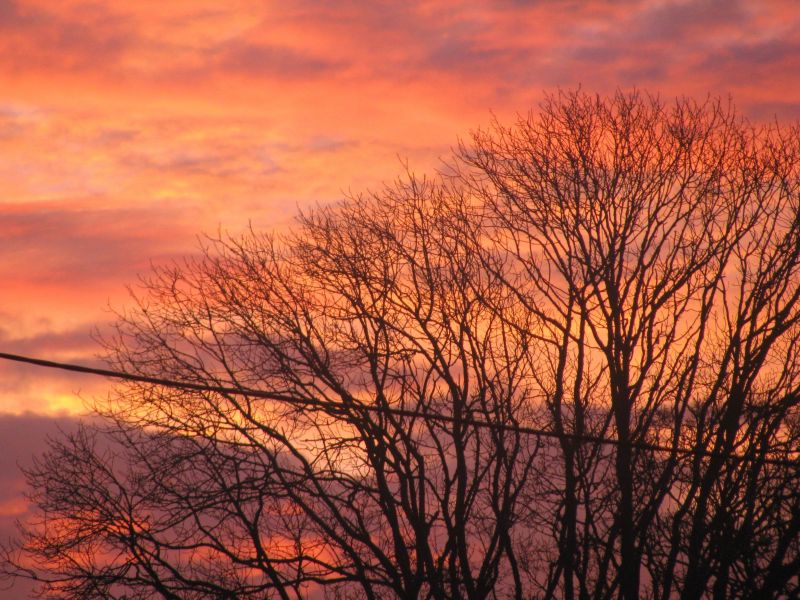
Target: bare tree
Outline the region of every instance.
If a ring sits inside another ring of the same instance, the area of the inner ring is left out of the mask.
[[[530,339],[528,316],[486,268],[476,241],[481,225],[462,198],[447,197],[435,186],[413,180],[374,199],[360,199],[301,217],[297,232],[280,241],[253,232],[238,240],[212,242],[200,259],[158,270],[147,280],[137,310],[121,316],[116,337],[107,341],[113,365],[126,371],[271,393],[272,401],[241,394],[197,393],[149,385],[126,385],[104,413],[111,424],[101,434],[89,432],[56,443],[29,475],[42,519],[25,530],[23,555],[39,560],[28,573],[44,581],[46,591],[74,598],[101,597],[301,597],[323,592],[369,597],[486,597],[501,590],[521,598],[524,577],[519,566],[521,495],[533,473],[538,442],[521,432],[471,423],[508,424],[529,419]],[[501,307],[502,320],[486,306]]]
[[[513,127],[493,126],[459,148],[447,172],[433,181],[411,177],[383,191],[301,215],[293,234],[277,238],[251,231],[240,238],[209,241],[199,258],[157,270],[143,281],[136,308],[120,316],[116,337],[104,340],[112,366],[126,372],[199,384],[199,389],[130,382],[98,409],[106,423],[55,442],[28,474],[39,517],[6,552],[6,571],[37,579],[53,597],[230,598],[236,597],[567,598],[775,597],[800,595],[800,356],[800,137],[798,127],[752,126],[720,101],[666,103],[637,93],[601,98],[582,93],[559,93]]]
[[[797,467],[774,464],[797,459],[797,409],[800,369],[795,342],[800,331],[800,147],[797,128],[753,127],[717,100],[699,104],[685,99],[668,106],[649,96],[618,94],[608,100],[578,93],[552,96],[538,114],[510,129],[499,126],[477,135],[472,146],[462,148],[462,163],[473,168],[457,171],[486,207],[493,222],[491,237],[515,262],[515,280],[487,264],[544,328],[537,376],[554,431],[613,438],[616,444],[605,448],[568,437],[562,440],[554,516],[558,556],[541,580],[547,596],[637,598],[644,584],[650,595],[697,597],[712,591],[719,598],[748,591],[758,598],[797,587]],[[672,447],[671,453],[636,450],[637,442]],[[774,588],[759,590],[767,579]]]

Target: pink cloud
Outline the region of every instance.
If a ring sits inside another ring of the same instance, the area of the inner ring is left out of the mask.
[[[63,202],[38,203],[33,205],[0,205],[0,277],[9,282],[21,279],[32,284],[38,282],[67,284],[80,280],[84,285],[100,278],[113,281],[130,280],[139,272],[147,269],[150,259],[156,259],[171,250],[169,238],[181,224],[182,218],[179,207],[169,205],[138,207],[96,206],[103,201]]]
[[[0,7],[0,30],[3,34],[0,44],[0,63],[13,72],[34,68],[38,70],[54,69],[72,71],[85,71],[103,64],[110,67],[120,59],[131,43],[133,35],[130,25],[98,4],[84,6],[65,15],[52,11],[46,6],[40,6],[19,0],[2,0]]]

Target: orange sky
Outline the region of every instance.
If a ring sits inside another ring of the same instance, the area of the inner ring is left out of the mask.
[[[66,360],[90,361],[95,349],[88,333],[111,319],[106,305],[124,306],[126,288],[150,263],[192,252],[199,232],[238,229],[251,220],[257,227],[284,226],[298,207],[341,198],[344,190],[360,191],[396,177],[405,158],[416,172],[431,171],[461,136],[489,121],[493,111],[502,121],[535,105],[545,90],[578,85],[601,92],[633,86],[670,95],[732,94],[741,110],[755,119],[800,117],[800,9],[790,1],[613,2],[556,0],[480,2],[283,0],[279,2],[153,1],[0,0],[0,278],[0,349]],[[99,383],[0,363],[0,413],[79,411],[73,392],[96,393]]]
[[[545,90],[579,85],[599,93],[634,86],[671,95],[731,94],[742,111],[755,119],[800,117],[800,10],[793,1],[594,1],[404,2],[283,0],[279,2],[0,0],[0,278],[0,350],[90,362],[96,349],[88,334],[111,319],[106,305],[125,306],[125,289],[150,263],[192,252],[198,233],[239,229],[250,220],[258,227],[284,226],[298,207],[341,198],[344,190],[360,191],[396,177],[405,158],[416,172],[432,171],[458,139],[491,119],[492,112],[503,121],[534,106]],[[0,363],[0,413],[79,411],[76,390],[90,395],[101,389],[99,382]]]
[[[285,227],[298,207],[342,198],[343,190],[361,191],[397,177],[405,158],[415,172],[432,171],[460,137],[496,116],[503,122],[528,109],[558,85],[603,92],[634,86],[668,96],[732,95],[742,112],[755,119],[800,119],[800,5],[793,0],[618,1],[514,0],[467,2],[345,0],[339,1],[286,0],[261,2],[193,0],[114,2],[99,0],[0,0],[0,350],[91,363],[97,348],[88,334],[111,319],[106,305],[125,306],[125,286],[150,264],[193,252],[196,234],[224,229],[234,232],[250,221],[257,227]],[[0,480],[14,480],[0,496],[0,518],[24,511],[16,496],[19,485],[12,457],[26,461],[50,423],[67,422],[64,412],[80,412],[79,390],[88,398],[103,391],[104,382],[0,363],[0,448],[8,463],[0,466]]]

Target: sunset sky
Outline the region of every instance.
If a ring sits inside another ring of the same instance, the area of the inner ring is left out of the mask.
[[[374,189],[400,175],[405,160],[416,173],[433,172],[459,140],[496,117],[504,123],[536,106],[547,90],[578,87],[603,93],[635,87],[665,96],[731,96],[742,113],[755,120],[800,119],[800,6],[794,1],[558,1],[437,2],[408,0],[401,2],[284,0],[280,2],[0,0],[0,350],[94,365],[98,349],[90,334],[113,319],[108,307],[125,308],[127,288],[150,265],[193,253],[202,232],[237,231],[251,222],[255,228],[287,227],[298,208],[341,199],[346,193]],[[70,416],[82,412],[82,400],[104,392],[104,381],[0,363],[0,471],[0,516],[24,513],[15,461],[26,462],[55,422],[69,426]]]

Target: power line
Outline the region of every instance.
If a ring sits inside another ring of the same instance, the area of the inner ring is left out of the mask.
[[[584,434],[561,432],[508,423],[495,423],[470,417],[459,418],[449,415],[385,406],[379,406],[355,403],[316,400],[261,390],[187,382],[165,378],[142,375],[116,370],[91,367],[72,363],[59,362],[10,353],[0,352],[0,359],[43,367],[142,383],[147,383],[172,388],[266,399],[303,407],[323,408],[330,412],[342,414],[351,410],[413,418],[420,418],[442,422],[532,435],[545,438],[619,446],[626,445],[632,448],[690,456],[729,459],[742,462],[755,462],[780,466],[800,466],[800,460],[795,460],[764,457],[749,457],[733,453],[725,454],[694,448],[681,448],[638,441],[623,442],[616,439]]]

